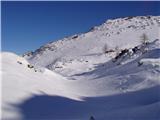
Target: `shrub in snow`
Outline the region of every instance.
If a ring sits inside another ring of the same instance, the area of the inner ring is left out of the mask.
[[[38,72],[36,71],[38,70],[34,69],[35,72]]]
[[[135,53],[139,50],[140,50],[137,46],[133,48],[132,49],[133,53]]]
[[[22,62],[18,61],[17,62],[17,63],[22,64]]]
[[[78,35],[76,35],[71,38],[74,39],[78,38]]]
[[[121,51],[115,58],[114,57],[115,61],[123,56],[128,53],[129,50],[127,49],[123,49],[125,50],[121,50]]]
[[[117,32],[118,36],[120,33],[121,32]]]
[[[36,72],[42,72],[41,69],[38,69],[33,66],[34,65],[28,64],[28,66],[27,64],[28,68],[32,69]]]
[[[34,66],[30,64],[26,65],[29,67],[27,68],[34,68]]]
[[[144,65],[143,64],[143,62],[139,61],[138,62],[138,66]]]

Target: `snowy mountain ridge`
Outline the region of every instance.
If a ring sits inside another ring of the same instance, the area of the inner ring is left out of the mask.
[[[71,37],[65,37],[64,39],[56,41],[57,42],[51,42],[43,46],[42,46],[34,52],[36,52],[46,50],[51,50],[51,51],[56,49],[56,46],[59,46],[59,44],[63,44],[63,41],[74,40],[80,38],[78,37],[82,38],[88,33],[88,34],[94,32],[98,32],[100,31],[104,33],[100,33],[106,35],[106,37],[108,37],[112,35],[120,34],[120,33],[125,31],[126,28],[128,31],[128,27],[130,29],[146,29],[146,27],[151,27],[153,25],[160,25],[160,16],[139,16],[137,17],[129,17],[121,18],[110,20],[108,20],[104,23],[102,25],[91,28],[89,32],[82,34],[70,36]]]
[[[148,35],[150,41],[152,41],[159,38],[158,34],[160,23],[160,16],[141,16],[137,17],[131,17],[121,18],[113,20],[109,20],[102,24],[102,25],[95,27],[90,31],[86,33],[78,35],[74,35],[70,37],[65,38],[56,42],[51,42],[41,47],[34,52],[30,52],[29,54],[24,55],[24,57],[28,59],[31,63],[42,66],[46,67],[51,64],[54,64],[55,61],[62,59],[73,58],[73,59],[78,57],[76,56],[83,56],[87,54],[95,54],[102,53],[102,49],[105,43],[110,48],[114,49],[116,47],[123,48],[128,48],[133,47],[139,44],[140,44],[140,36],[144,33]],[[48,59],[44,59],[47,57]]]

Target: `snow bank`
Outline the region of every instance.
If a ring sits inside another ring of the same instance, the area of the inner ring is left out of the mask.
[[[160,59],[159,58],[157,59],[141,59],[139,62],[139,64],[149,66],[156,67],[160,67]]]

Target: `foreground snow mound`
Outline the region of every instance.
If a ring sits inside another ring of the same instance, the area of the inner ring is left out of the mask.
[[[97,120],[107,120],[105,119],[114,120],[131,120],[129,119],[136,120],[158,120],[160,117],[159,113],[160,109],[159,104],[160,106],[160,98],[157,96],[159,95],[158,91],[160,90],[160,86],[155,86],[155,87],[134,92],[109,96],[97,97],[88,97],[83,99],[85,100],[81,101],[78,101],[64,97],[43,95],[35,96],[34,96],[18,105],[21,109],[23,113],[26,120],[34,119],[51,120],[88,120],[92,116]]]
[[[70,84],[65,78],[51,71],[46,69],[40,70],[36,68],[32,65],[28,63],[25,59],[18,56],[12,53],[8,53],[4,52],[6,53],[1,53],[2,63],[1,73],[2,77],[2,117],[5,119],[18,119],[22,118],[21,114],[19,114],[20,110],[16,108],[15,109],[14,104],[18,104],[31,97],[37,94],[37,95],[44,94],[55,95],[64,96],[77,99],[79,98],[74,96],[77,96],[72,92],[75,88],[72,89],[69,84]]]

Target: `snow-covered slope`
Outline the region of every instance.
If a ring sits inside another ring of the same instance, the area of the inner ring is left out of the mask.
[[[2,83],[2,115],[3,119],[16,119],[33,120],[37,119],[52,120],[89,120],[92,115],[97,120],[131,120],[156,120],[160,119],[159,111],[160,111],[160,61],[160,38],[159,33],[160,21],[160,17],[152,16],[145,17],[141,16],[139,17],[133,17],[121,18],[113,20],[109,20],[97,27],[95,27],[89,32],[84,34],[76,35],[45,45],[33,52],[24,55],[24,57],[20,57],[12,53],[1,53],[2,63],[1,75],[3,76]],[[142,43],[140,37],[144,33],[147,35],[148,39],[147,43]],[[105,44],[107,44],[107,49],[106,54],[104,51]]]
[[[57,61],[71,61],[74,59],[88,59],[85,57],[92,55],[98,55],[104,52],[102,50],[104,46],[104,44],[107,44],[109,48],[114,49],[115,47],[122,48],[126,48],[133,47],[140,44],[141,40],[140,41],[140,37],[144,32],[148,37],[150,41],[152,41],[159,38],[160,20],[160,16],[139,16],[137,17],[130,17],[122,18],[111,20],[107,20],[106,22],[99,26],[93,27],[89,32],[65,38],[56,42],[52,42],[45,45],[41,47],[34,52],[30,52],[29,56],[25,55],[26,59],[28,56],[28,59],[31,63],[42,66],[47,67],[52,67],[56,62]]]
[[[67,79],[51,71],[44,68],[35,68],[29,67],[30,64],[23,58],[20,57],[12,53],[10,53],[4,52],[6,53],[1,53],[2,63],[2,67],[1,71],[2,79],[2,117],[7,118],[12,118],[16,117],[15,119],[18,119],[17,116],[15,115],[18,111],[18,109],[15,109],[14,105],[19,104],[25,100],[28,99],[36,94],[39,95],[43,94],[52,95],[67,96],[71,98],[74,97],[76,100],[76,97],[74,93],[74,86],[70,88],[70,82],[66,80]]]

